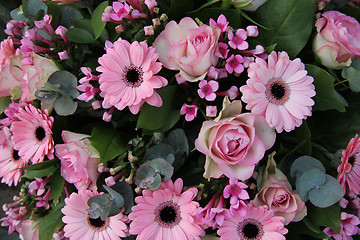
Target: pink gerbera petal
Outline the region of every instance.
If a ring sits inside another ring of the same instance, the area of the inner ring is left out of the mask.
[[[161,106],[162,102],[159,96],[154,90],[163,87],[167,85],[167,81],[163,76],[153,75],[161,70],[161,64],[156,61],[158,57],[153,48],[148,46],[144,41],[140,43],[136,41],[131,44],[125,40],[120,39],[114,43],[112,47],[107,48],[107,53],[98,59],[100,66],[96,70],[103,73],[99,77],[100,91],[100,95],[104,97],[104,102],[116,107],[117,109],[122,110],[128,106],[133,114],[137,114],[145,102],[154,106]]]
[[[312,84],[313,78],[308,76],[303,64],[300,59],[290,60],[286,52],[279,53],[273,52],[269,55],[268,63],[258,57],[255,62],[250,63],[248,70],[248,74],[249,78],[246,85],[239,88],[243,95],[241,99],[247,104],[246,109],[251,110],[252,114],[264,116],[269,126],[275,128],[279,133],[284,130],[288,132],[301,125],[302,121],[311,115],[311,109],[315,102],[310,98],[316,95],[314,84]]]

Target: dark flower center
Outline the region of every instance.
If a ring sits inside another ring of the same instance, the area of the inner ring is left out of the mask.
[[[246,224],[243,228],[242,231],[245,237],[246,237],[250,239],[254,239],[258,236],[259,232],[258,226],[254,224],[250,223]]]
[[[99,217],[95,219],[88,217],[88,221],[91,226],[98,229],[104,227],[106,222],[106,221],[101,220],[101,218]]]
[[[167,206],[160,210],[160,219],[164,222],[168,223],[172,223],[175,222],[177,215],[176,210],[171,206]]]
[[[180,213],[180,207],[176,204],[173,203],[173,201],[168,201],[161,203],[155,210],[155,214],[156,220],[159,225],[163,227],[170,228],[176,225],[180,222],[181,218]]]
[[[141,68],[131,65],[131,66],[127,68],[124,72],[124,79],[127,85],[132,87],[136,87],[140,86],[143,80],[143,72]]]
[[[38,126],[35,131],[35,134],[38,141],[42,141],[46,136],[46,134],[45,130],[42,126]]]
[[[285,93],[285,88],[282,84],[276,83],[274,83],[271,87],[271,93],[274,97],[275,98],[278,100],[280,100],[284,97]]]
[[[288,100],[290,91],[289,92],[289,88],[285,82],[284,82],[280,79],[273,79],[267,83],[265,87],[266,87],[265,94],[269,102],[276,104],[283,104]]]
[[[13,149],[12,156],[12,157],[14,161],[18,161],[20,158],[19,153],[18,155],[18,150]]]
[[[352,165],[354,164],[355,160],[355,156],[353,155],[348,158],[348,163]]]
[[[255,219],[250,218],[246,219],[242,222],[240,222],[237,229],[240,239],[247,240],[260,240],[262,237],[264,233],[262,228],[262,224],[257,220]]]

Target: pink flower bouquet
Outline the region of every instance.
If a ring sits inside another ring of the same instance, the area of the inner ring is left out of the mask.
[[[0,238],[34,240],[211,240],[360,239],[360,205],[360,1],[310,0],[20,0],[0,2],[0,8],[7,13],[0,15],[0,114],[0,178],[3,185],[16,193],[2,207]]]

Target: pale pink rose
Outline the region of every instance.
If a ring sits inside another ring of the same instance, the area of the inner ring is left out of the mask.
[[[11,94],[10,92],[12,88],[19,85],[22,77],[22,73],[20,68],[21,64],[21,58],[18,52],[16,52],[14,48],[13,41],[10,37],[1,42],[0,53],[0,97],[6,96],[10,96]]]
[[[58,67],[53,60],[43,57],[32,52],[25,62],[24,60],[22,65],[23,79],[21,83],[21,88],[22,92],[21,100],[26,101],[36,100],[35,92],[39,89],[42,88],[47,81],[51,74],[60,69]]]
[[[78,190],[84,190],[88,188],[94,191],[97,189],[96,184],[97,179],[100,173],[97,170],[99,162],[99,154],[96,149],[92,146],[88,135],[75,133],[67,131],[62,131],[62,138],[65,144],[57,144],[55,147],[56,156],[61,160],[61,174],[67,182],[74,184]]]
[[[196,148],[201,152],[206,155],[204,178],[220,178],[223,174],[230,178],[245,180],[250,178],[253,173],[255,165],[263,158],[266,149],[270,148],[273,144],[275,140],[275,134],[274,129],[269,128],[263,119],[255,119],[255,115],[248,113],[241,113],[241,101],[238,100],[230,102],[226,96],[223,103],[223,108],[218,117],[211,121],[204,121],[198,137],[195,142]],[[261,131],[256,131],[258,127]]]
[[[164,31],[156,38],[153,45],[159,55],[159,59],[166,68],[173,70],[179,70],[182,77],[188,81],[193,82],[204,79],[211,66],[217,65],[218,59],[215,53],[220,33],[220,29],[218,27],[205,25],[198,26],[194,20],[188,17],[184,17],[178,24],[174,21],[169,22],[166,26]]]
[[[340,69],[351,64],[352,59],[360,57],[360,24],[355,18],[346,15],[337,11],[327,11],[322,14],[322,17],[317,20],[315,25],[317,29],[317,33],[314,39],[314,50],[324,66],[335,69]]]
[[[285,218],[284,224],[286,225],[292,222],[296,222],[302,220],[307,214],[307,209],[304,202],[301,200],[300,195],[293,192],[291,186],[288,181],[286,177],[280,170],[276,169],[276,174],[269,174],[267,178],[263,180],[261,186],[261,190],[256,195],[253,201],[254,206],[258,206],[267,205],[269,209],[274,211],[275,216],[281,216]]]

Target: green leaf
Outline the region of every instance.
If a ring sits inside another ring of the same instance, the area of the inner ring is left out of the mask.
[[[206,9],[201,9],[190,13],[191,18],[199,18],[204,24],[208,24],[209,23],[209,19],[211,18],[216,21],[218,17],[222,14],[224,14],[230,25],[235,28],[240,28],[241,26],[241,11],[237,9],[233,9],[213,8],[204,8]]]
[[[126,151],[127,139],[122,135],[121,135],[112,129],[104,127],[97,126],[93,128],[91,136],[91,143],[94,148],[99,152],[100,156],[100,163],[104,163],[115,158],[116,157],[122,154]]]
[[[319,186],[316,187],[311,190],[310,191],[308,195],[311,202],[312,203],[316,206],[322,208],[326,208],[334,204],[340,200],[344,195],[344,191],[339,182],[333,177],[329,175],[326,175],[326,181],[323,185]]]
[[[312,146],[311,145],[311,133],[307,125],[307,124],[306,120],[303,120],[303,122],[301,126],[295,129],[296,138],[298,139],[298,142],[305,140],[305,144],[300,148],[301,153],[304,155],[311,155]]]
[[[95,39],[99,38],[104,29],[106,25],[106,22],[103,22],[102,19],[102,15],[104,11],[104,10],[108,5],[108,1],[104,1],[103,3],[99,4],[97,8],[94,11],[91,17],[91,24],[95,35]]]
[[[168,15],[170,19],[179,19],[185,16],[186,14],[186,12],[191,11],[193,8],[193,0],[171,0],[171,3],[170,8],[167,14]],[[181,9],[181,11],[178,10]]]
[[[42,169],[34,170],[27,170],[25,174],[22,177],[30,179],[34,179],[35,177],[39,178],[46,177],[54,173],[58,168],[59,167],[54,166],[50,166],[50,167]]]
[[[341,112],[345,112],[345,104],[336,97],[334,93],[334,89],[333,84],[335,80],[329,73],[321,68],[314,65],[306,64],[306,69],[308,72],[308,74],[314,78],[314,83],[316,92],[316,96],[312,97],[316,104],[313,107],[313,111],[320,110],[322,111],[331,109],[335,109]]]
[[[157,107],[151,106],[145,103],[142,109],[141,109],[137,124],[137,128],[141,128],[146,130],[153,131],[161,129],[165,127],[168,128],[174,126],[169,126],[169,122],[175,124],[178,120],[178,118],[173,119],[173,121],[169,121],[172,117],[172,115],[180,116],[179,110],[173,110],[172,105],[177,87],[173,85],[162,88],[157,91],[162,98],[163,104],[161,107]]]
[[[309,204],[308,209],[308,216],[311,220],[311,221],[319,226],[327,227],[331,228],[334,232],[340,233],[340,224],[341,220],[340,213],[340,206],[339,204],[335,204],[329,207],[325,208],[320,208]]]
[[[351,67],[347,67],[342,70],[342,76],[349,81],[349,86],[352,91],[356,92],[360,92],[360,70],[359,70],[355,68],[350,66]]]
[[[64,202],[60,202],[56,207],[51,210],[49,214],[45,215],[41,220],[39,227],[39,240],[49,240],[53,239],[53,233],[55,232],[56,228],[58,228],[64,225],[62,221],[62,217],[63,215],[61,211],[65,204]]]
[[[50,181],[50,191],[54,202],[57,202],[62,193],[64,188],[65,180],[61,175],[60,170],[60,168],[58,168],[53,174]]]
[[[26,0],[22,0],[22,6],[21,4],[22,8],[23,14],[25,17],[28,17],[28,1]]]
[[[69,28],[72,26],[74,26],[74,19],[82,19],[83,17],[81,13],[81,12],[74,8],[69,6],[65,6],[61,8],[61,16],[60,25]]]
[[[90,43],[95,43],[95,39],[91,33],[84,29],[80,28],[69,28],[66,33],[66,35],[69,41],[77,43],[89,44]]]
[[[11,101],[10,97],[6,96],[4,97],[0,97],[0,113],[1,115],[4,111],[4,109],[8,107],[11,102]]]
[[[255,14],[254,20],[268,29],[259,28],[259,36],[265,46],[276,44],[275,51],[285,51],[289,54],[290,58],[295,58],[297,55],[303,48],[306,44],[311,34],[314,25],[313,20],[315,9],[315,0],[269,0],[256,11]]]
[[[26,166],[26,167],[20,169],[35,170],[40,170],[46,168],[48,168],[57,164],[61,164],[60,163],[59,159],[55,159],[57,158],[50,160],[48,160],[34,164]]]

